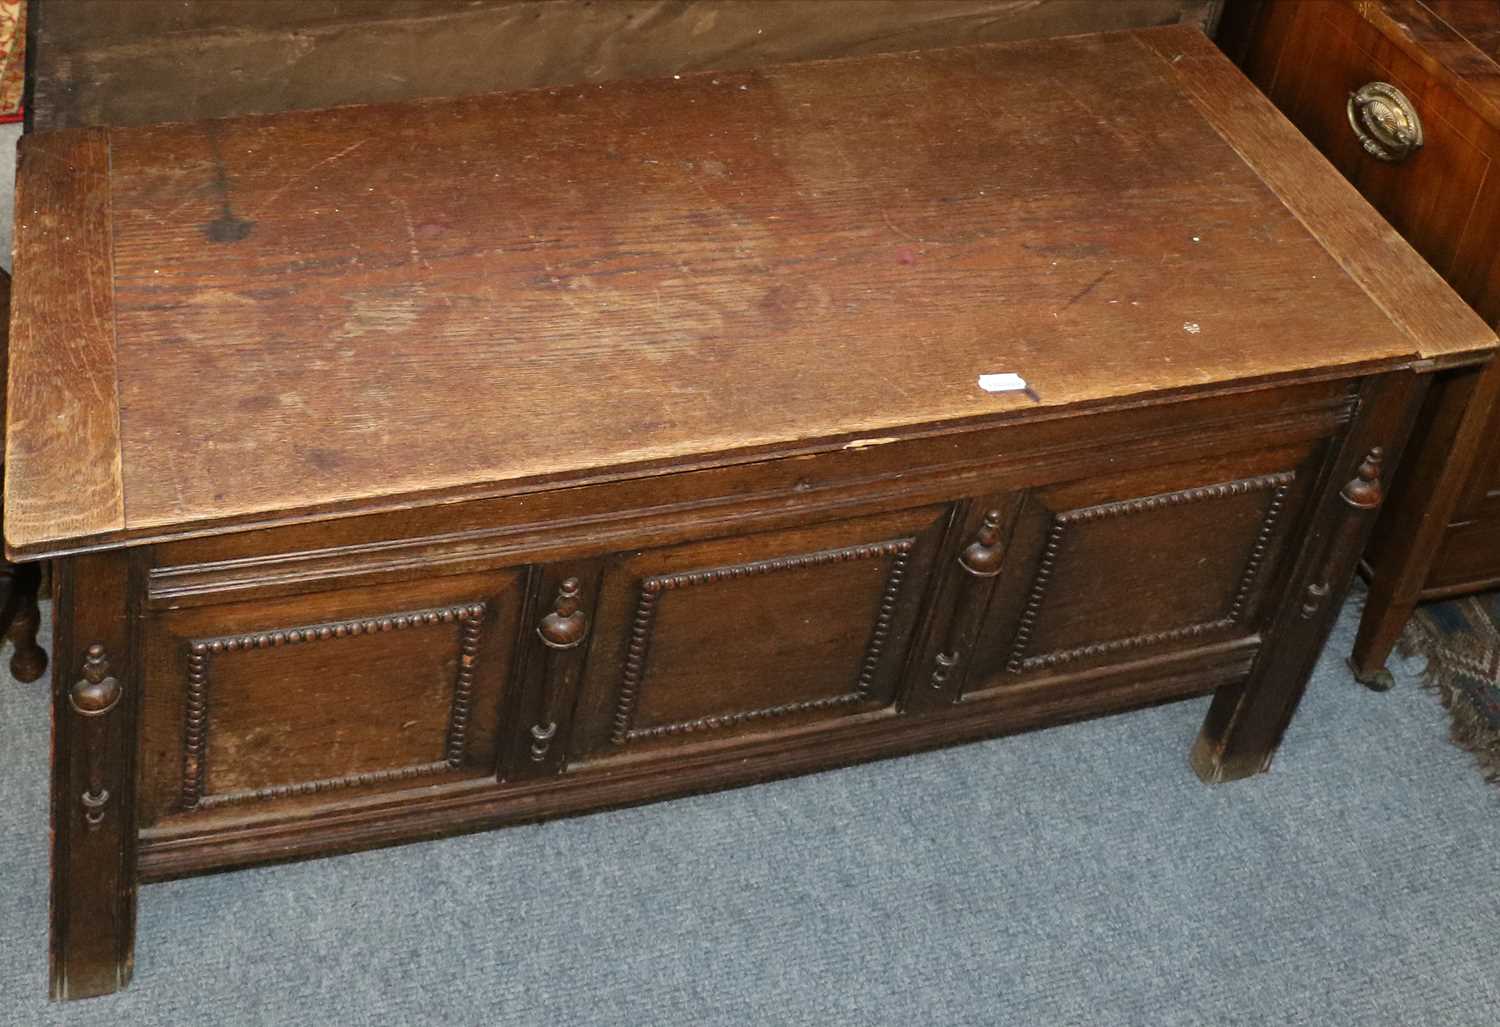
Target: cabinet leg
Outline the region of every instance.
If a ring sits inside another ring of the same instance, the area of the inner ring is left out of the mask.
[[[1416,602],[1398,602],[1373,590],[1364,609],[1352,653],[1348,661],[1350,669],[1358,682],[1375,691],[1388,691],[1395,681],[1385,665],[1403,630],[1415,610]]]
[[[59,564],[53,695],[52,842],[50,933],[51,996],[55,999],[75,999],[111,993],[128,983],[132,968],[136,897],[134,794],[137,692],[132,665],[126,558],[116,553],[66,559]]]
[[[1500,361],[1483,368],[1443,373],[1435,383],[1420,432],[1411,441],[1409,454],[1394,488],[1393,502],[1383,515],[1380,536],[1370,555],[1373,577],[1349,663],[1357,681],[1381,692],[1393,683],[1384,665],[1414,610],[1451,521],[1461,519],[1459,507],[1470,481],[1494,408],[1500,400]]]
[[[10,604],[12,616],[5,633],[15,647],[9,666],[14,677],[21,682],[33,682],[40,678],[47,666],[47,655],[37,642],[37,635],[40,625],[40,614],[37,597],[41,569],[39,563],[15,566],[12,574]]]
[[[1342,488],[1326,497],[1295,570],[1296,599],[1283,603],[1266,633],[1247,680],[1218,690],[1189,759],[1195,771],[1204,782],[1220,782],[1254,775],[1267,769],[1298,704],[1353,577],[1354,570],[1384,496],[1383,480],[1399,453],[1385,451],[1377,440],[1388,440],[1394,450],[1401,449],[1425,387],[1425,380],[1401,374],[1366,387],[1366,414],[1352,429],[1334,467],[1334,481],[1344,481]]]

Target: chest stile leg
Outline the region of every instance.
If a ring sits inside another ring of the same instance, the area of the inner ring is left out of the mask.
[[[106,994],[126,985],[131,975],[137,880],[135,862],[136,717],[139,704],[138,673],[134,656],[129,554],[109,553],[71,557],[58,562],[54,646],[54,748],[52,792],[51,987],[53,998],[67,999]]]
[[[1362,409],[1343,446],[1332,480],[1322,491],[1321,509],[1290,585],[1293,591],[1265,632],[1247,681],[1219,689],[1189,758],[1196,773],[1208,783],[1244,778],[1267,769],[1297,706],[1353,576],[1355,568],[1385,496],[1385,483],[1402,450],[1427,387],[1428,378],[1410,373],[1394,373],[1365,383],[1361,398]]]

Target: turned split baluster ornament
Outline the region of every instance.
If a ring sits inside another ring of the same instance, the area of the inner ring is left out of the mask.
[[[548,650],[545,658],[540,719],[529,729],[531,738],[530,759],[539,764],[547,759],[558,725],[561,697],[568,693],[577,669],[577,651],[588,634],[588,619],[581,609],[579,580],[571,577],[563,581],[555,598],[553,608],[543,619],[537,630],[538,636]]]
[[[953,615],[949,623],[943,648],[936,654],[929,684],[932,689],[941,691],[953,685],[952,677],[973,644],[993,587],[993,580],[1000,572],[1004,552],[1000,542],[1001,512],[991,509],[986,514],[975,538],[960,554],[958,561],[965,574],[958,586]]]
[[[109,673],[109,664],[102,646],[94,643],[87,650],[81,679],[71,687],[68,696],[70,706],[78,717],[86,770],[86,786],[80,798],[86,825],[91,830],[96,829],[103,821],[111,796],[105,782],[108,738],[107,716],[118,704],[123,692],[118,680]]]

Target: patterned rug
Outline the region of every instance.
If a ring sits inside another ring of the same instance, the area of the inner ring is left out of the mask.
[[[1488,781],[1500,784],[1500,592],[1494,592],[1421,605],[1409,623],[1400,646],[1403,654],[1427,657],[1428,662],[1423,683],[1438,694],[1451,716],[1451,734],[1454,741],[1475,754]]]
[[[0,123],[22,120],[25,77],[26,21],[26,0],[0,0]]]

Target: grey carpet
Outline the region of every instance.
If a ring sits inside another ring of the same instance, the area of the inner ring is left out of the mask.
[[[1400,664],[1396,691],[1380,697],[1356,687],[1341,667],[1354,624],[1347,610],[1271,774],[1214,789],[1198,784],[1184,762],[1205,700],[738,791],[380,852],[151,886],[142,892],[136,982],[122,995],[57,1007],[45,1003],[46,713],[41,685],[0,684],[0,1020],[15,1024],[762,1024],[1491,1025],[1500,1020],[1500,795],[1447,740],[1446,713],[1415,685],[1417,665]]]

